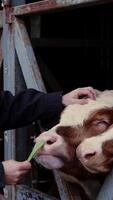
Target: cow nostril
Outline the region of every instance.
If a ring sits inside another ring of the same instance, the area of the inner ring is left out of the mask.
[[[52,139],[48,139],[46,143],[49,145],[51,145],[55,143],[56,142],[56,138],[50,138]]]
[[[95,156],[96,154],[96,152],[92,152],[94,153],[89,153],[84,156],[84,158],[88,160]]]
[[[50,145],[54,143],[50,140],[48,140],[47,143],[49,145]]]

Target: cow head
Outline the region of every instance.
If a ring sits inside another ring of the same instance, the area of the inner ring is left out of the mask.
[[[89,100],[89,104],[81,105],[78,104],[67,106],[61,115],[60,123],[48,131],[41,134],[36,140],[38,142],[42,139],[46,141],[44,148],[40,152],[38,156],[38,162],[47,168],[52,169],[57,169],[61,168],[66,170],[71,173],[71,171],[75,171],[77,167],[82,167],[86,169],[90,172],[93,173],[106,172],[110,170],[113,165],[113,91],[105,91],[101,92],[95,101]]]

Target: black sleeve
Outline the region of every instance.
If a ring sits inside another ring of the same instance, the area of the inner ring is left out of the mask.
[[[8,91],[0,91],[0,131],[16,128],[24,126],[29,124],[36,120],[40,119],[42,122],[44,126],[49,128],[51,127],[58,122],[59,117],[62,109],[62,97],[61,92],[52,93],[48,93],[46,94],[33,89],[25,89],[27,90],[21,92],[14,96]]]
[[[5,183],[4,176],[5,178],[4,174],[4,170],[2,162],[0,162],[0,193],[3,193],[3,188],[5,187]]]

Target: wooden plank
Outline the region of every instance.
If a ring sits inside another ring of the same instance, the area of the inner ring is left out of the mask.
[[[81,7],[85,6],[89,6],[101,4],[109,3],[113,2],[113,0],[45,0],[41,1],[29,4],[18,6],[12,8],[12,11],[15,16],[28,15],[34,13],[41,13],[45,12],[61,10],[68,9],[77,8],[83,6]]]
[[[39,68],[34,54],[30,40],[23,21],[18,19],[16,19],[15,22],[15,46],[17,53],[18,57],[21,67],[24,77],[27,87],[30,88],[38,89],[40,91],[45,91],[45,88]]]

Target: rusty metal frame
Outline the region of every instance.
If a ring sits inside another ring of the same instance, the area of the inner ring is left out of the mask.
[[[68,9],[73,9],[81,7],[91,6],[104,4],[111,3],[113,2],[113,0],[74,0],[76,1],[70,0],[45,0],[33,3],[16,6],[12,6],[12,8],[9,2],[11,1],[6,1],[8,0],[4,1],[4,6],[7,12],[7,23],[12,23],[16,15],[16,17],[28,15],[30,15],[34,13],[38,13],[40,14],[46,12],[56,11]],[[2,11],[0,11],[0,27],[2,27]]]
[[[29,4],[18,6],[12,8],[13,15],[18,16],[31,14],[36,13],[41,13],[45,12],[56,11],[64,9],[70,9],[80,7],[87,6],[91,5],[90,6],[94,5],[107,3],[112,2],[113,2],[113,0],[74,0],[76,1],[70,0],[71,1],[67,0],[68,1],[64,0],[45,0],[41,1]]]

